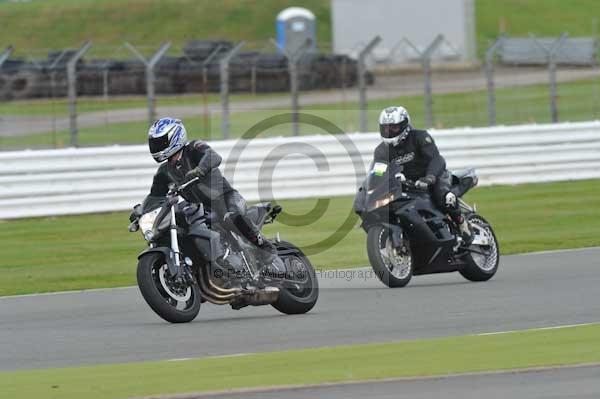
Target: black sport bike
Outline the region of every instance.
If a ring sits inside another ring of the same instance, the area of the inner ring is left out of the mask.
[[[449,217],[437,209],[432,200],[428,191],[419,190],[412,181],[406,180],[399,165],[376,162],[355,197],[354,210],[362,219],[361,227],[367,232],[367,250],[371,266],[380,280],[389,287],[402,287],[408,284],[413,275],[453,272],[457,271],[469,281],[485,281],[493,277],[498,268],[499,258],[499,249],[497,240],[491,226],[484,218],[477,214],[475,209],[464,202],[460,197],[477,184],[479,180],[473,168],[453,175],[451,189],[459,200],[460,209],[469,224],[473,241],[467,244],[463,241],[456,225]]]
[[[234,310],[249,306],[271,305],[282,313],[299,314],[309,312],[317,302],[319,290],[315,272],[309,260],[298,247],[277,237],[275,243],[278,255],[271,265],[262,264],[257,248],[236,232],[232,223],[225,220],[215,221],[213,215],[205,211],[201,204],[191,203],[185,200],[185,189],[195,182],[197,178],[180,186],[172,185],[163,203],[156,209],[143,213],[140,205],[136,205],[130,219],[129,231],[141,231],[149,247],[138,256],[137,279],[139,288],[147,304],[163,319],[172,323],[191,322],[198,314],[202,302],[208,301],[220,305],[229,304]],[[268,223],[272,223],[281,211],[281,207],[265,203],[248,208],[248,216],[259,228]]]

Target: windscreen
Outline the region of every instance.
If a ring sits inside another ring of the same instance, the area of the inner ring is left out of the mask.
[[[368,174],[367,179],[367,188],[368,192],[378,189],[380,186],[385,185],[389,186],[389,176],[390,168],[388,164],[381,162],[375,162],[372,166]]]
[[[355,211],[360,214],[377,208],[383,199],[393,200],[390,194],[398,195],[401,190],[401,186],[395,177],[395,173],[401,172],[401,168],[395,165],[382,162],[374,162],[371,167],[364,181],[355,198],[354,205]]]

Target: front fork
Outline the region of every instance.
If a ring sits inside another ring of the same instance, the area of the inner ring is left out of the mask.
[[[397,225],[384,223],[384,226],[389,229],[391,242],[394,249],[393,251],[404,250],[404,240],[403,231],[401,227]]]
[[[181,258],[180,248],[178,240],[178,233],[177,229],[175,203],[171,208],[170,239],[171,237],[171,247],[174,260],[174,271],[171,271],[171,275],[175,277],[178,280],[183,281],[187,281],[187,283],[192,284],[194,281],[193,275],[187,266],[188,266],[187,262],[182,265]]]
[[[171,220],[170,229],[171,247],[174,253],[175,257],[174,261],[177,268],[178,275],[180,273],[180,266],[181,262],[180,257],[180,249],[178,241],[176,218],[175,205],[171,206]]]
[[[474,203],[473,207],[472,207],[463,200],[461,199],[463,198],[459,198],[458,201],[460,209],[464,212],[462,213],[476,213],[476,206]]]

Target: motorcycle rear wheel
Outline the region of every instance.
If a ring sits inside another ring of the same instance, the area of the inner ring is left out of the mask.
[[[196,317],[200,310],[201,300],[199,290],[196,284],[185,287],[177,286],[168,275],[167,266],[162,253],[150,253],[139,259],[137,271],[137,278],[138,286],[142,295],[149,306],[158,316],[171,323],[184,323],[192,321]]]
[[[317,277],[314,269],[310,261],[302,252],[299,248],[288,242],[281,242],[283,246],[294,249],[296,253],[281,256],[281,259],[294,270],[287,270],[288,275],[303,282],[292,288],[286,284],[279,285],[280,291],[277,301],[271,305],[283,314],[304,314],[311,310],[315,305],[318,299],[319,293],[319,286]]]
[[[498,242],[494,232],[491,226],[484,218],[476,214],[467,215],[470,224],[474,224],[486,231],[492,239],[491,243],[487,246],[471,245],[471,248],[479,252],[485,253],[485,255],[473,252],[468,252],[465,258],[467,264],[458,272],[469,281],[479,282],[486,281],[492,278],[496,273],[498,269],[500,255]],[[471,231],[472,235],[476,232]]]

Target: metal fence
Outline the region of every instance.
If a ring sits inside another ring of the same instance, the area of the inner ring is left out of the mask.
[[[0,156],[0,219],[25,217],[125,210],[143,199],[149,190],[156,165],[149,155],[145,145],[94,148],[3,152]],[[372,160],[373,150],[380,141],[378,132],[344,135],[330,135],[259,139],[248,141],[224,140],[210,143],[224,157],[223,172],[236,188],[251,201],[291,198],[327,197],[354,194]],[[431,132],[451,169],[477,167],[481,185],[557,181],[564,180],[600,178],[600,122],[589,122],[503,127],[435,130]]]
[[[417,46],[405,37],[391,44],[374,37],[356,45],[351,54],[332,54],[327,44],[319,43],[317,53],[302,49],[294,54],[287,53],[272,41],[233,43],[225,41],[192,41],[180,47],[167,42],[149,48],[126,42],[112,48],[88,42],[73,50],[49,51],[6,48],[0,55],[0,150],[27,148],[55,148],[112,144],[138,144],[144,142],[148,125],[154,118],[166,115],[183,118],[192,136],[214,140],[239,137],[257,124],[276,115],[284,115],[288,125],[262,132],[262,136],[319,134],[317,127],[299,123],[298,112],[305,112],[324,118],[347,133],[374,130],[379,110],[392,103],[408,107],[416,126],[440,128],[587,120],[600,118],[600,72],[594,40],[563,37],[555,39],[529,37],[518,39],[503,37],[494,43],[479,43],[486,50],[480,63],[461,63],[461,55],[440,35],[427,46]]]

